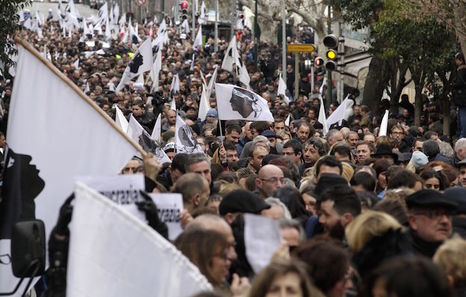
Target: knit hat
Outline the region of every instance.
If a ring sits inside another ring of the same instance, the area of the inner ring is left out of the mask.
[[[414,151],[416,152],[413,152],[411,160],[412,160],[413,166],[417,169],[425,165],[429,162],[428,159],[428,158],[423,152],[419,151]]]

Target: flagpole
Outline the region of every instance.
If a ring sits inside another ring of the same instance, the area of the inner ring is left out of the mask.
[[[123,138],[127,141],[144,157],[148,154],[143,150],[141,146],[132,139],[116,124],[114,120],[109,117],[100,107],[87,96],[83,92],[80,88],[76,85],[61,72],[49,61],[45,58],[40,55],[29,43],[19,37],[15,37],[15,42],[23,47],[27,50],[47,67],[56,75],[62,80],[72,89],[97,112],[115,129],[118,131]]]

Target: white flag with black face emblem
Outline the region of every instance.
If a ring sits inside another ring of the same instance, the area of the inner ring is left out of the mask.
[[[131,61],[124,71],[122,78],[117,86],[116,91],[119,91],[123,89],[125,85],[129,84],[130,81],[145,72],[151,70],[152,64],[153,66],[152,50],[150,38],[148,38],[139,48],[134,55]]]
[[[238,64],[239,62],[239,54],[237,49],[236,40],[236,36],[233,36],[226,51],[223,62],[222,63],[222,69],[232,72],[233,70],[233,64]]]
[[[6,169],[3,176],[2,199],[0,203],[0,255],[9,254],[12,225],[19,220],[40,219],[45,223],[48,238],[57,221],[60,206],[72,192],[74,177],[78,175],[108,175],[117,174],[137,151],[131,144],[137,145],[127,137],[123,137],[124,132],[118,129],[113,120],[109,117],[93,102],[88,98],[65,76],[29,45],[23,46],[18,45],[18,60],[10,105],[7,135]],[[11,290],[19,279],[13,279],[11,265],[2,265],[0,267],[0,287],[2,292]],[[18,290],[18,296],[24,290],[24,286]]]
[[[130,137],[138,143],[140,144],[143,149],[147,152],[153,153],[160,163],[171,163],[171,161],[161,147],[156,143],[154,139],[152,139],[148,132],[139,124],[132,114],[131,114],[128,126],[128,130],[127,132]]]
[[[203,153],[203,150],[199,144],[194,136],[192,129],[185,123],[179,115],[177,115],[176,120],[175,136],[176,142],[176,149],[177,153]]]
[[[226,84],[215,84],[217,103],[218,115],[220,120],[237,120],[260,121],[268,121],[273,122],[274,120],[273,116],[269,109],[267,101],[257,94],[249,90],[232,85]]]

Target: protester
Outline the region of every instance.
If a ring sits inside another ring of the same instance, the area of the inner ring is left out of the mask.
[[[356,99],[350,99],[352,107],[340,114],[346,114],[328,128],[320,115],[320,101],[329,107],[325,115],[337,115],[341,111],[335,98],[326,98],[322,73],[312,78],[315,89],[311,89],[311,74],[299,68],[290,67],[294,57],[288,55],[287,95],[280,93],[280,48],[261,39],[258,45],[258,63],[254,66],[254,42],[250,29],[244,22],[231,42],[220,33],[217,52],[211,29],[204,25],[201,32],[206,41],[195,45],[187,29],[194,29],[166,16],[162,23],[149,16],[141,22],[127,14],[118,19],[97,25],[94,21],[79,17],[74,26],[70,12],[65,12],[58,21],[53,15],[40,25],[33,16],[34,26],[18,31],[18,36],[26,40],[85,94],[129,136],[132,132],[134,119],[146,132],[131,138],[156,156],[156,170],[148,171],[149,161],[136,154],[119,174],[145,173],[146,192],[181,194],[184,210],[174,219],[181,233],[173,243],[199,270],[216,290],[216,296],[314,296],[343,297],[357,290],[356,274],[362,277],[361,296],[419,296],[451,296],[444,277],[432,264],[432,256],[456,291],[464,290],[464,277],[457,272],[461,270],[458,239],[450,239],[454,232],[465,237],[466,133],[465,62],[462,53],[456,55],[457,73],[453,80],[453,102],[458,109],[459,130],[444,136],[438,128],[440,101],[427,98],[419,121],[415,121],[413,101],[404,93],[394,113],[390,110],[385,131],[381,131],[381,115]],[[248,259],[247,240],[261,240],[269,248],[271,234],[264,233],[262,238],[248,238],[245,233],[245,213],[273,218],[278,232],[286,242],[286,252],[306,263],[300,263],[295,259],[269,263],[257,276]],[[7,120],[15,77],[3,70],[0,77],[0,155],[8,153]],[[159,213],[155,203],[139,202],[138,208],[145,213],[146,222],[165,238],[169,238],[166,223],[173,223]],[[145,68],[142,46],[149,39],[152,62],[147,71],[139,73],[139,68]],[[295,69],[301,78],[297,94],[291,87]],[[226,96],[215,83],[225,84],[232,91]],[[425,256],[429,259],[395,257],[413,253]],[[300,27],[289,42],[301,43]],[[388,100],[379,103],[384,112]],[[0,164],[5,168],[12,167],[11,163]],[[225,115],[225,101],[230,109]],[[253,284],[248,293],[249,281]]]

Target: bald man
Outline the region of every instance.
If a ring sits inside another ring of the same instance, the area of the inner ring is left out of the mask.
[[[262,167],[259,171],[258,176],[256,179],[256,188],[258,192],[260,197],[263,198],[271,197],[275,191],[283,186],[283,182],[284,176],[283,171],[278,167],[274,165],[269,164]]]
[[[187,227],[185,231],[190,230],[194,228],[198,228],[204,230],[212,230],[220,233],[225,236],[229,244],[228,252],[227,256],[230,261],[234,261],[238,258],[236,252],[234,248],[235,244],[235,239],[231,228],[229,224],[221,217],[217,215],[209,214],[204,214],[195,218]]]

